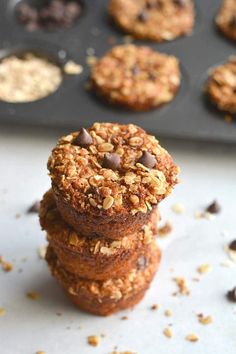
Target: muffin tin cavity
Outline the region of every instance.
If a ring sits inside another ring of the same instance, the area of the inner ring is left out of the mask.
[[[58,28],[50,31],[39,28],[33,31],[29,31],[19,23],[16,14],[18,7],[23,0],[0,0],[0,57],[2,48],[14,48],[16,44],[22,46],[28,51],[35,47],[37,40],[41,43],[38,47],[41,53],[52,53],[56,62],[64,73],[63,80],[56,91],[43,99],[20,104],[0,101],[0,120],[9,123],[41,125],[73,130],[92,125],[95,121],[118,122],[123,124],[132,123],[139,125],[147,131],[159,137],[163,137],[223,142],[236,143],[236,124],[232,116],[232,125],[225,121],[225,113],[211,109],[205,104],[207,96],[203,93],[204,87],[203,77],[209,68],[227,60],[229,56],[235,53],[235,44],[219,34],[215,25],[215,17],[220,7],[221,0],[194,0],[195,10],[195,25],[191,34],[174,40],[157,43],[151,41],[137,40],[117,29],[108,14],[108,6],[109,0],[91,0],[81,1],[82,6],[80,14],[77,19],[70,28]],[[114,46],[131,42],[137,45],[146,45],[159,52],[177,57],[180,61],[181,73],[181,84],[176,96],[171,102],[159,108],[146,112],[135,112],[122,109],[106,103],[94,94],[89,82],[91,66],[108,51]]]
[[[15,15],[17,20],[27,31],[32,32],[40,30],[49,31],[54,31],[61,30],[72,27],[77,21],[80,17],[82,12],[83,7],[81,1],[77,0],[20,0],[15,7]]]
[[[3,56],[0,62],[0,100],[7,102],[16,103],[32,102],[43,98],[55,92],[61,84],[63,80],[63,72],[57,59],[48,54],[43,54],[36,50],[26,49],[9,51],[8,55]]]

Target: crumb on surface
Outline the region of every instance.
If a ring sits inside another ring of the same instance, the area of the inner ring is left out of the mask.
[[[171,223],[167,221],[163,226],[158,228],[158,236],[161,237],[165,237],[170,234],[173,229],[173,227]]]
[[[194,333],[192,333],[188,334],[185,338],[187,340],[191,342],[197,342],[199,339],[198,335]]]
[[[39,293],[38,293],[35,291],[28,291],[26,294],[27,297],[32,300],[38,300],[40,297]]]
[[[89,337],[88,335],[87,341],[89,345],[94,346],[98,346],[100,343],[100,336],[96,335],[90,335]]]
[[[185,206],[181,203],[177,203],[173,205],[172,205],[171,209],[173,209],[171,210],[177,214],[183,214],[185,211]]]
[[[198,321],[202,324],[205,325],[209,324],[213,322],[213,317],[210,315],[205,316],[202,314],[198,314],[197,317],[198,317]]]
[[[197,269],[198,273],[200,274],[204,274],[209,273],[212,269],[212,267],[208,264],[204,264],[200,265]]]
[[[172,310],[168,309],[167,308],[164,312],[164,315],[167,317],[171,317],[173,314]]]
[[[6,310],[4,308],[0,308],[0,317],[5,315],[6,314]]]
[[[83,67],[80,65],[71,60],[69,61],[65,64],[63,69],[66,74],[71,75],[78,75],[82,73],[83,71]]]
[[[178,287],[179,290],[179,294],[186,295],[190,295],[190,290],[188,288],[187,282],[185,278],[181,277],[176,277],[173,279]]]
[[[171,328],[170,327],[166,327],[165,329],[164,327],[163,334],[168,338],[172,338],[173,336],[173,332]]]
[[[160,305],[158,304],[154,304],[151,306],[151,310],[158,310],[160,307]]]

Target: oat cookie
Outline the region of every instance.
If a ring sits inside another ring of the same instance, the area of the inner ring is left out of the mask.
[[[215,68],[210,72],[207,84],[206,89],[207,94],[212,102],[216,105],[218,109],[232,114],[236,114],[236,55],[229,58],[227,62]]]
[[[136,111],[146,111],[164,104],[173,99],[180,85],[181,76],[178,59],[173,56],[164,54],[157,52],[146,46],[125,45],[121,45],[113,48],[107,53],[92,67],[91,78],[91,83],[97,94],[101,96],[111,103]]]
[[[191,33],[194,23],[194,9],[192,0],[110,0],[109,13],[117,25],[126,32],[134,36],[135,38],[151,40],[159,42],[172,40],[180,36]]]
[[[223,0],[220,8],[218,13],[216,17],[216,23],[218,27],[224,34],[224,35],[233,40],[236,41],[236,1],[234,0]]]
[[[41,227],[47,232],[47,237],[50,246],[53,250],[64,268],[71,273],[84,278],[96,280],[105,280],[114,276],[119,277],[124,275],[135,266],[155,238],[156,227],[158,218],[157,211],[153,214],[154,218],[153,221],[144,226],[139,232],[126,237],[119,241],[117,241],[101,238],[93,238],[83,237],[74,231],[70,226],[65,223],[58,212],[52,190],[49,190],[44,196],[41,202],[39,214]]]
[[[53,150],[48,162],[48,167],[52,182],[52,187],[58,210],[65,221],[83,236],[94,237],[103,237],[115,239],[120,239],[138,231],[150,220],[153,211],[159,202],[169,195],[177,181],[177,177],[179,170],[166,150],[162,148],[156,138],[148,134],[141,128],[132,124],[124,125],[112,123],[95,123],[87,130],[82,128],[79,132],[75,132],[61,138]]]
[[[46,258],[47,261],[52,274],[64,289],[72,301],[82,310],[98,315],[104,316],[109,315],[123,309],[132,307],[138,303],[144,296],[146,291],[149,287],[159,265],[161,253],[154,241],[144,255],[142,261],[137,263],[136,267],[132,269],[123,276],[118,278],[109,278],[103,281],[88,280],[77,276],[65,270],[52,249],[49,247],[47,251]]]

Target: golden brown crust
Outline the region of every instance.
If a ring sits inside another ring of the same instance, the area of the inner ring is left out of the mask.
[[[172,191],[173,187],[177,182],[178,167],[174,165],[172,158],[159,144],[155,137],[149,135],[142,129],[131,124],[123,125],[108,123],[95,123],[88,131],[92,138],[92,144],[86,148],[78,146],[74,142],[78,135],[78,131],[60,139],[57,145],[53,150],[48,162],[48,166],[52,182],[52,186],[56,200],[57,206],[63,218],[79,232],[83,235],[94,236],[94,229],[97,236],[109,237],[109,234],[121,237],[118,233],[123,232],[122,236],[135,232],[148,221],[152,209]],[[120,168],[114,171],[110,169],[102,167],[105,155],[108,151],[120,156]],[[148,168],[138,162],[144,151],[148,151],[157,160],[152,168]]]
[[[127,33],[132,34],[135,38],[151,40],[159,42],[172,40],[180,36],[191,33],[194,23],[194,9],[192,0],[184,0],[180,1],[172,0],[110,0],[109,12],[116,24]]]
[[[206,87],[206,91],[211,101],[216,105],[218,109],[232,114],[236,114],[236,56],[231,56],[227,62],[213,69],[210,73]]]
[[[162,54],[146,46],[125,45],[121,45],[113,48],[108,52],[93,66],[91,74],[91,82],[93,87],[98,94],[102,96],[111,103],[133,110],[140,111],[148,110],[166,103],[173,99],[179,87],[181,74],[178,60],[173,56]]]
[[[41,202],[39,214],[41,227],[47,232],[47,237],[50,244],[65,269],[83,278],[98,280],[103,280],[112,277],[115,273],[118,278],[134,267],[138,259],[154,239],[157,226],[157,211],[153,212],[153,219],[149,224],[144,226],[138,233],[124,237],[119,241],[115,241],[107,239],[82,237],[63,221],[57,209],[52,190],[49,190],[44,196]]]
[[[80,309],[99,315],[109,315],[120,310],[134,306],[137,302],[141,300],[153,277],[156,271],[160,261],[160,251],[154,242],[144,257],[144,260],[134,269],[121,278],[109,279],[105,281],[93,281],[80,278],[66,271],[62,266],[56,257],[52,249],[49,247],[47,251],[46,259],[53,275],[66,291],[72,300]]]
[[[217,26],[221,31],[224,35],[232,40],[236,41],[236,1],[234,0],[223,0],[220,8],[218,13],[216,17],[216,22]]]

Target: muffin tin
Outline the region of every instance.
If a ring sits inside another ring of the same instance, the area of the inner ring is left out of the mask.
[[[0,58],[12,53],[16,53],[24,51],[32,51],[46,56],[63,66],[68,60],[72,60],[82,65],[84,70],[81,75],[64,75],[64,80],[56,92],[40,100],[29,103],[12,103],[0,102],[0,122],[62,128],[69,131],[84,126],[90,125],[96,121],[106,121],[137,124],[159,137],[163,137],[236,143],[236,122],[226,123],[224,119],[225,114],[218,111],[208,102],[203,93],[204,83],[207,77],[208,69],[227,60],[228,56],[235,53],[235,44],[224,37],[216,30],[214,19],[220,5],[221,0],[213,0],[209,1],[201,0],[196,1],[196,22],[192,35],[161,44],[142,41],[132,41],[137,44],[150,46],[156,50],[175,55],[180,59],[182,71],[182,82],[181,87],[175,99],[170,103],[158,109],[142,113],[132,112],[119,109],[103,102],[91,92],[85,89],[89,76],[90,69],[86,62],[87,53],[93,48],[96,56],[100,57],[113,45],[124,43],[126,36],[111,23],[107,13],[108,0],[88,0],[83,2],[83,11],[75,25],[69,29],[60,30],[56,32],[39,31],[35,32],[28,32],[17,22],[14,11],[17,1],[11,0],[0,0]]]

